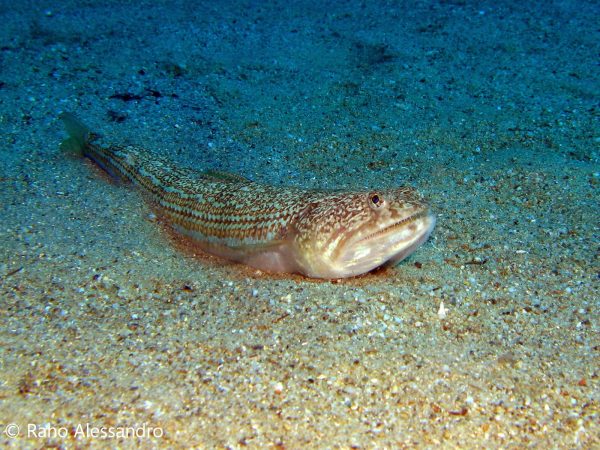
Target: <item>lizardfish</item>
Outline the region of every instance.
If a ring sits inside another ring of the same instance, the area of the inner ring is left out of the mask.
[[[237,175],[210,171],[205,173],[178,167],[154,152],[137,147],[101,144],[99,137],[71,113],[62,113],[61,118],[70,137],[63,142],[62,146],[78,152],[91,159],[112,176],[131,183],[142,190],[174,230],[187,237],[206,252],[269,272],[299,273],[309,277],[329,279],[350,277],[365,273],[385,264],[394,264],[407,257],[426,241],[436,224],[429,207],[415,190],[409,187],[377,191],[343,191],[309,190],[292,187],[280,187],[257,183]]]

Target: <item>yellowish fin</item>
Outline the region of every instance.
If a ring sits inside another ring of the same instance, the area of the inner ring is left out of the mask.
[[[63,121],[69,137],[63,141],[60,145],[62,151],[81,154],[87,144],[93,140],[96,136],[90,129],[73,114],[68,112],[65,112],[60,114],[59,118]]]

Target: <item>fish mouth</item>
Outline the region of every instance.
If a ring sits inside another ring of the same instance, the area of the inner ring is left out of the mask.
[[[379,230],[361,238],[355,242],[356,244],[367,241],[383,238],[392,234],[396,231],[402,227],[407,227],[408,224],[415,222],[420,219],[424,218],[428,218],[433,221],[431,228],[432,230],[435,223],[435,217],[431,214],[429,210],[422,210],[389,225]]]
[[[399,239],[395,248],[384,264],[395,265],[410,255],[419,247],[426,242],[435,227],[436,219],[429,211],[425,211],[414,216],[413,222],[419,222],[419,226],[412,239],[405,240]]]
[[[350,243],[340,259],[339,263],[346,266],[346,272],[357,274],[366,272],[383,265],[394,265],[407,257],[428,239],[435,225],[436,220],[429,210],[422,210],[391,224],[384,228],[362,237],[354,242]]]

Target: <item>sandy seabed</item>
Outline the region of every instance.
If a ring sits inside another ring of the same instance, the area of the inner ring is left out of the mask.
[[[600,448],[599,383],[600,368],[598,227],[600,183],[598,101],[598,2],[357,2],[243,2],[100,2],[0,1],[0,427],[0,444],[15,448],[149,448]],[[356,188],[413,185],[430,199],[438,224],[430,240],[400,266],[350,280],[320,282],[296,276],[274,276],[209,257],[196,257],[178,248],[137,192],[106,180],[90,163],[58,150],[65,133],[56,116],[65,109],[75,112],[111,141],[151,147],[182,165],[231,171],[262,182],[317,188]]]

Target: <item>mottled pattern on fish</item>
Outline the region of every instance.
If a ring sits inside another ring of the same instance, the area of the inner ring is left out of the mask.
[[[412,188],[405,187],[393,190],[372,192],[353,192],[310,190],[291,187],[279,187],[252,182],[240,176],[215,172],[204,173],[178,167],[153,152],[133,146],[98,145],[94,135],[70,113],[61,116],[71,137],[66,144],[79,150],[114,177],[130,181],[146,194],[177,231],[191,238],[207,252],[272,272],[295,272],[318,278],[337,278],[358,275],[388,262],[395,262],[405,257],[426,240],[435,222],[427,206]]]

